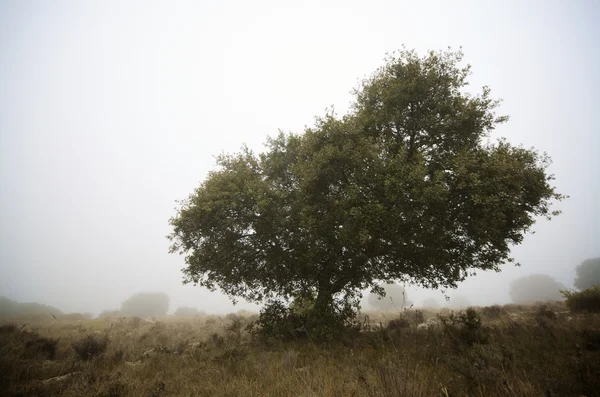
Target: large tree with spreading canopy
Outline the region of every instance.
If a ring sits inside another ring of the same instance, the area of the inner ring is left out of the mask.
[[[181,205],[172,220],[171,251],[185,255],[184,282],[223,291],[230,296],[260,303],[272,299],[290,300],[300,296],[314,296],[314,317],[331,314],[343,304],[356,304],[361,290],[370,289],[381,294],[381,283],[410,283],[429,288],[451,288],[477,270],[498,270],[503,263],[511,262],[510,245],[519,244],[538,216],[552,217],[551,202],[563,198],[550,183],[553,178],[548,173],[549,158],[532,149],[514,146],[503,139],[493,143],[488,135],[508,118],[494,113],[500,101],[493,99],[487,86],[477,95],[465,92],[471,67],[462,65],[463,52],[441,51],[421,55],[404,49],[386,58],[384,65],[355,90],[355,101],[349,113],[341,117],[329,112],[301,134],[281,134],[268,140],[265,152],[257,155],[245,147],[238,154],[218,156],[218,167]]]

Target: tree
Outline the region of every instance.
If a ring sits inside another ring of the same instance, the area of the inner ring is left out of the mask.
[[[515,280],[511,283],[510,292],[510,296],[514,303],[527,304],[538,302],[553,301],[562,301],[563,297],[560,291],[567,288],[550,276],[542,274],[532,274]]]
[[[31,302],[26,303],[13,301],[6,297],[0,295],[0,317],[6,317],[27,315],[46,315],[48,316],[53,315],[58,316],[63,314],[62,311],[52,306]]]
[[[431,52],[422,58],[413,51],[404,50],[386,59],[385,65],[359,86],[351,112],[340,118],[330,111],[302,134],[282,134],[268,140],[265,152],[257,156],[245,146],[238,154],[218,156],[218,167],[180,206],[171,221],[171,251],[185,255],[184,282],[224,291],[234,300],[239,297],[256,302],[290,301],[293,297],[316,295],[312,319],[330,318],[343,307],[359,305],[360,291],[369,288],[375,293],[383,293],[380,283],[407,282],[429,288],[454,287],[476,269],[498,270],[503,263],[511,262],[510,245],[519,244],[538,216],[552,217],[551,201],[563,199],[549,183],[554,178],[546,173],[550,158],[535,151],[513,146],[504,140],[494,143],[486,142],[487,135],[508,118],[494,114],[499,102],[492,99],[486,86],[478,96],[464,93],[470,66],[460,67],[462,52]]]
[[[377,310],[384,311],[397,310],[401,310],[408,307],[408,298],[405,287],[394,283],[390,284],[384,284],[382,287],[385,293],[385,297],[378,294],[370,293],[368,300],[369,306]]]
[[[600,285],[600,257],[598,258],[588,259],[584,261],[576,267],[576,277],[574,281],[574,286],[580,290],[583,290],[591,288],[595,285]]]
[[[122,303],[120,313],[125,316],[138,316],[142,317],[157,316],[164,316],[167,314],[169,306],[169,296],[164,293],[139,293],[134,295]]]

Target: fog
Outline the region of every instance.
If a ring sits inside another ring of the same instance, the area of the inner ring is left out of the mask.
[[[169,218],[175,214],[175,200],[186,198],[214,166],[214,154],[237,151],[243,143],[260,152],[266,137],[280,130],[299,132],[332,104],[341,115],[347,110],[356,82],[382,65],[385,53],[404,46],[420,51],[463,46],[465,61],[473,65],[470,88],[478,92],[483,84],[491,86],[493,95],[504,99],[500,112],[512,116],[494,135],[550,154],[558,191],[571,197],[556,207],[564,213],[550,222],[541,219],[513,254],[523,266],[506,265],[501,273],[480,273],[447,294],[461,296],[478,305],[509,302],[509,283],[527,274],[544,273],[572,288],[576,265],[587,258],[600,256],[600,122],[596,114],[600,106],[600,26],[600,4],[595,1],[475,1],[311,1],[297,2],[259,1],[13,1],[0,2],[0,295],[19,301],[36,301],[57,307],[66,312],[95,312],[117,308],[135,292],[167,292],[172,313],[178,306],[192,306],[210,313],[256,308],[242,301],[234,308],[226,296],[181,283],[184,258],[168,253]],[[442,293],[408,288],[409,298],[417,304],[429,296],[444,304]]]

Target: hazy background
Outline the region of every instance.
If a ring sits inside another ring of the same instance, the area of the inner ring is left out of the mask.
[[[119,307],[122,301],[137,291],[165,291],[171,296],[171,310],[186,304],[214,313],[234,310],[226,296],[181,284],[182,257],[168,254],[168,219],[174,214],[175,200],[187,197],[214,166],[214,154],[237,151],[244,142],[260,151],[267,135],[275,135],[278,129],[299,132],[330,105],[345,113],[358,80],[382,65],[385,53],[405,46],[421,51],[463,46],[466,62],[473,64],[472,91],[489,84],[495,96],[505,99],[501,110],[512,118],[496,132],[511,142],[547,151],[554,161],[552,168],[559,191],[572,197],[558,206],[564,214],[550,222],[541,220],[522,245],[512,251],[523,267],[506,266],[502,273],[481,274],[463,283],[457,292],[477,304],[509,302],[508,283],[516,277],[541,271],[572,287],[575,266],[587,257],[600,256],[600,122],[597,114],[600,107],[600,1],[301,1],[32,1],[0,1],[0,294],[19,301],[38,301],[56,306],[64,311],[98,311]],[[408,291],[417,304],[426,296],[442,297],[440,293]],[[242,303],[234,309],[253,307]]]

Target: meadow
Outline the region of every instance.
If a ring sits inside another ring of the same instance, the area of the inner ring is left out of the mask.
[[[257,316],[249,313],[239,313],[222,316],[171,317],[148,319],[133,317],[80,318],[76,315],[4,319],[0,324],[0,388],[2,396],[276,396],[391,396],[600,396],[600,315],[590,313],[572,314],[560,303],[525,306],[512,305],[480,307],[460,312],[446,310],[407,310],[401,313],[369,313],[361,315],[361,327],[329,343],[314,343],[308,338],[264,339],[253,334],[248,326]]]

